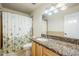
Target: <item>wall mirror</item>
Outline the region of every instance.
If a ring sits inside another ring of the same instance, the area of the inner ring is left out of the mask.
[[[57,36],[62,37],[74,38],[79,39],[79,4],[77,3],[56,3],[50,7],[46,9],[43,15],[47,22],[47,35]]]

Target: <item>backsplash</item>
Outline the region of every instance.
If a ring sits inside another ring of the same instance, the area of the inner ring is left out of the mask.
[[[3,12],[3,49],[4,53],[14,52],[18,50],[23,49],[23,45],[29,42],[31,42],[32,32],[32,19],[25,16],[20,15],[16,14],[14,14],[7,12]]]
[[[47,38],[59,40],[71,43],[79,45],[79,39],[71,38],[63,37],[51,35],[41,34],[42,37],[46,37],[47,35]]]

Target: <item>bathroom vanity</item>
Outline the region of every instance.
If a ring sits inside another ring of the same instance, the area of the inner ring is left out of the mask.
[[[78,56],[79,54],[79,45],[67,42],[55,39],[45,39],[44,41],[44,38],[35,38],[37,39],[33,39],[32,44],[32,56]]]

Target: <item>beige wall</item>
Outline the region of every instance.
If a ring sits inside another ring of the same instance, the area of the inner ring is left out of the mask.
[[[47,21],[43,20],[42,21],[42,27],[41,25],[42,29],[42,34],[46,34],[47,32]]]
[[[33,17],[33,36],[36,37],[40,37],[43,32],[46,32],[46,27],[45,29],[46,26],[42,20],[42,15],[47,7],[51,5],[52,4],[42,4],[42,6],[37,9],[32,13]]]
[[[49,23],[48,27],[48,31],[53,31],[60,32],[64,32],[64,16],[68,14],[74,13],[75,12],[79,12],[79,5],[75,6],[74,6],[70,8],[69,8],[66,10],[60,13],[58,13],[54,15],[48,17],[48,25]]]

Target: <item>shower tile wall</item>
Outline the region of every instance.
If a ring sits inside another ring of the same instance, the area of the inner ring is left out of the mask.
[[[28,17],[20,15],[7,12],[3,12],[3,49],[4,53],[15,52],[15,51],[23,49],[23,47],[22,49],[23,45],[29,42],[31,42],[32,32],[32,19]]]

